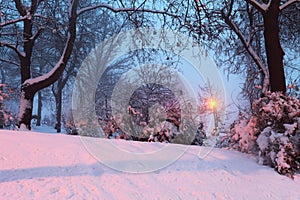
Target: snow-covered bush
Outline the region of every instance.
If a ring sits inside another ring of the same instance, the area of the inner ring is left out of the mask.
[[[296,172],[300,170],[300,131],[296,132],[296,127],[300,125],[300,124],[295,123],[292,125],[287,125],[287,129],[284,133],[274,132],[270,126],[266,127],[257,138],[257,142],[259,149],[259,163],[262,164],[269,165],[273,167],[281,174],[285,174],[291,176]]]
[[[194,128],[194,123],[190,123],[184,122],[185,126],[181,127],[182,130],[179,130],[179,125],[180,123],[177,118],[173,117],[174,118],[169,117],[163,112],[161,107],[154,107],[151,113],[150,121],[147,122],[135,120],[134,115],[140,115],[140,113],[130,106],[128,107],[129,115],[122,115],[120,114],[116,116],[111,115],[110,117],[96,121],[95,120],[81,119],[75,124],[71,112],[68,112],[63,115],[63,124],[67,134],[88,136],[95,137],[104,137],[110,139],[119,139],[154,142],[166,142],[186,144],[201,145],[203,144],[203,140],[206,136],[203,127],[204,127],[202,123],[199,125],[198,129]],[[99,135],[100,130],[95,130],[93,124],[100,125],[103,133],[103,135]],[[187,121],[189,120],[185,119],[183,120]]]
[[[9,99],[9,95],[3,91],[3,88],[7,85],[3,84],[0,84],[0,128],[8,127],[9,128],[13,125],[14,121],[14,118],[12,112],[6,109],[5,106],[4,101]]]
[[[109,119],[105,120],[99,120],[99,122],[104,133],[105,138],[114,139],[124,139],[128,140],[132,138],[129,135],[122,131],[122,130],[118,125],[115,120],[113,116],[112,115]]]
[[[69,110],[65,112],[62,117],[62,123],[65,130],[68,135],[77,135],[95,137],[99,137],[99,132],[95,127],[97,126],[93,125],[99,122],[94,122],[97,120],[92,120],[87,118],[83,118],[79,120],[78,120],[76,124],[75,123],[72,112],[74,112],[70,110]]]
[[[249,117],[241,116],[238,121],[234,122],[228,135],[224,138],[219,146],[226,146],[226,144],[230,147],[239,150],[243,152],[252,153],[258,156],[259,163],[269,165],[275,168],[278,173],[287,175],[292,177],[294,173],[300,170],[300,105],[299,100],[294,97],[286,96],[280,93],[268,93],[265,97],[259,99],[253,103],[252,108],[253,109],[252,113]]]
[[[198,127],[196,133],[194,140],[192,141],[192,145],[197,145],[202,146],[203,144],[203,140],[206,139],[206,134],[204,128],[204,124],[201,122]]]
[[[67,112],[63,114],[62,118],[62,122],[63,126],[66,131],[67,134],[72,135],[78,135],[78,130],[76,128],[73,117],[71,110],[67,111]]]
[[[202,145],[205,137],[205,133],[203,129],[203,124],[200,124],[198,130],[194,128],[194,123],[189,123],[185,122],[185,128],[184,126],[179,130],[180,123],[176,117],[167,116],[163,111],[163,108],[159,106],[153,106],[150,112],[151,114],[149,122],[134,120],[139,118],[134,116],[142,114],[129,105],[128,110],[131,117],[125,116],[124,115],[112,116],[108,119],[104,120],[100,120],[101,126],[106,138],[115,139],[123,139],[139,141],[158,142],[176,143],[187,144]],[[187,133],[189,134],[182,134]]]
[[[178,127],[176,127],[172,122],[168,122],[168,121],[158,126],[154,127],[156,128],[152,128],[148,127],[143,130],[147,135],[147,133],[150,135],[148,139],[149,142],[171,142],[172,139],[179,133],[178,131]]]

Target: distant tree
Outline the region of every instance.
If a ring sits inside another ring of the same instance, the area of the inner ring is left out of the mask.
[[[149,109],[156,104],[161,105],[164,109],[166,113],[166,120],[172,123],[179,128],[180,122],[180,105],[174,93],[168,88],[162,85],[153,83],[149,83],[144,85],[139,88],[132,94],[129,104],[133,109],[141,114],[137,119],[134,115],[132,116],[136,118],[135,121],[139,126],[142,123],[149,124],[151,119]]]
[[[4,84],[0,83],[0,129],[3,129],[5,122],[4,116],[3,101],[6,96],[6,94],[2,92]]]

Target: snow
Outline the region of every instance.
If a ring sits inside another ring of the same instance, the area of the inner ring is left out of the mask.
[[[265,151],[265,149],[267,149],[269,145],[268,139],[270,135],[269,133],[272,131],[271,127],[266,127],[261,133],[258,137],[257,139],[257,143],[261,151]]]
[[[35,126],[37,125],[32,123],[32,131],[36,132],[45,133],[53,134],[57,134],[57,130],[53,127],[45,125],[44,124],[40,126]],[[65,134],[66,133],[64,129],[60,130]]]
[[[277,156],[276,161],[278,164],[277,163],[278,167],[278,171],[281,171],[285,169],[290,168],[290,167],[289,163],[288,165],[285,159],[287,157],[286,154],[285,150],[283,147],[279,152]]]
[[[286,130],[285,135],[291,135],[297,128],[297,123],[293,123],[295,124],[283,124]]]
[[[215,149],[205,157],[200,159],[198,155],[208,147],[191,146],[180,158],[170,165],[157,171],[138,174],[125,173],[113,170],[95,159],[85,148],[80,137],[60,134],[51,134],[30,132],[0,130],[0,199],[275,199],[300,199],[300,175],[296,175],[294,180],[278,174],[269,167],[258,165],[254,159],[248,155],[233,151],[219,149]],[[128,151],[141,152],[150,152],[154,149],[164,147],[169,144],[155,143],[144,143],[120,140],[111,140],[95,138],[90,138],[99,144],[99,148],[109,143],[124,148]],[[133,161],[123,157],[122,162],[129,164]],[[181,145],[177,145],[178,149],[187,147]],[[110,154],[112,158],[117,155]]]

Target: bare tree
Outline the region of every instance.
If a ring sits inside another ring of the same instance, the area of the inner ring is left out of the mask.
[[[284,26],[280,23],[285,20],[286,20],[282,14],[285,9],[300,1],[294,0],[285,1],[273,0],[259,2],[255,0],[247,0],[241,3],[237,1],[231,0],[221,11],[222,17],[231,30],[234,32],[263,75],[264,79],[264,82],[262,86],[262,92],[264,93],[268,90],[286,92],[286,83],[284,71],[284,52],[282,48]],[[263,33],[264,43],[264,51],[265,55],[261,56],[258,48],[254,48],[255,43],[258,40],[254,37],[260,37],[259,40],[261,40],[261,33]],[[248,29],[244,29],[245,24],[240,22],[238,18],[238,13],[247,15],[249,19],[248,22]],[[289,35],[290,40],[294,38]],[[247,31],[242,33],[242,29]],[[262,18],[262,20],[257,20],[258,18]],[[265,57],[267,61],[263,61]],[[293,20],[297,20],[296,18],[292,19]],[[243,12],[244,9],[247,12]]]
[[[231,68],[230,72],[236,72],[236,70],[243,72],[247,75],[245,86],[249,90],[257,90],[253,94],[252,98],[257,98],[259,93],[263,95],[267,91],[277,91],[286,92],[286,79],[284,71],[284,66],[289,66],[284,63],[284,58],[291,57],[284,54],[292,55],[298,55],[297,51],[292,49],[298,49],[297,45],[299,42],[299,26],[296,22],[300,20],[299,11],[299,0],[245,0],[241,1],[233,0],[221,1],[191,0],[186,1],[175,0],[171,1],[157,1],[169,15],[162,14],[166,19],[161,21],[162,26],[185,32],[192,36],[203,44],[211,46],[213,50],[220,49],[223,58],[228,59]],[[139,4],[136,2],[131,2],[127,4],[120,0],[122,5],[134,4],[136,8]],[[148,1],[144,1],[141,7],[145,5],[149,6]],[[212,40],[215,40],[214,45],[210,45]],[[286,53],[282,48],[286,48]],[[130,19],[134,20],[132,15]]]
[[[241,72],[247,75],[248,81],[253,81],[249,86],[246,82],[245,86],[254,90],[260,90],[262,94],[268,91],[277,91],[286,92],[286,80],[284,72],[284,54],[289,54],[300,55],[292,48],[299,49],[296,44],[299,44],[299,25],[296,24],[299,19],[299,0],[245,0],[241,1],[235,0],[222,0],[216,1],[196,0],[183,2],[178,0],[169,4],[180,14],[180,20],[174,22],[181,23],[177,27],[180,31],[187,32],[202,43],[209,47],[214,51],[219,51],[219,59],[228,61],[229,71],[231,73]],[[187,12],[183,12],[181,6],[185,6]],[[286,52],[282,51],[284,46]],[[170,8],[170,13],[174,13]]]
[[[223,12],[222,15],[228,25],[235,31],[239,38],[244,44],[247,50],[264,73],[266,80],[264,86],[265,91],[268,87],[268,78],[270,78],[270,83],[271,91],[280,91],[284,93],[286,92],[286,87],[284,71],[283,64],[283,60],[284,52],[281,46],[280,39],[280,24],[279,20],[280,12],[286,8],[293,3],[297,3],[295,0],[291,0],[286,2],[282,5],[280,0],[272,0],[259,3],[256,1],[247,0],[252,6],[262,14],[263,20],[265,47],[268,66],[268,74],[264,67],[260,63],[256,53],[250,48],[251,40],[246,40],[241,34],[235,24],[230,18],[230,15],[232,15],[233,5],[233,0],[227,13]]]

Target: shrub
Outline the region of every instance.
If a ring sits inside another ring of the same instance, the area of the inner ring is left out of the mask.
[[[259,99],[253,103],[252,108],[253,109],[252,114],[248,117],[240,116],[240,119],[234,122],[231,127],[230,131],[226,137],[221,140],[220,146],[228,146],[243,152],[252,153],[258,157],[258,162],[275,168],[278,173],[293,177],[294,172],[299,172],[300,168],[300,105],[299,100],[294,97],[284,95],[280,93],[267,93],[265,97]]]
[[[14,123],[14,119],[15,119],[11,111],[7,110],[5,107],[4,101],[9,99],[9,95],[3,91],[3,90],[6,85],[4,84],[0,84],[0,128],[8,127],[9,129]]]

